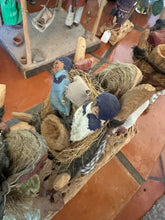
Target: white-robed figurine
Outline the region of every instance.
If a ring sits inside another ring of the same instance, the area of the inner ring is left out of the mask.
[[[65,25],[69,27],[72,27],[73,23],[76,26],[78,26],[80,22],[83,10],[86,0],[74,0],[76,1],[69,0],[69,4],[68,13],[65,21]]]
[[[110,93],[108,93],[104,92],[96,97],[96,101],[85,104],[77,109],[77,111],[75,112],[72,124],[70,140],[74,142],[79,141],[83,139],[94,132],[97,129],[101,128],[104,123],[109,120],[112,120],[119,113],[120,109],[120,104],[116,96]]]

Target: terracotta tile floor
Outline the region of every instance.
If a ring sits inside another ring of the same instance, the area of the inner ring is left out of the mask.
[[[165,122],[165,117],[164,113],[165,105],[165,97],[160,97],[153,105],[151,109],[147,114],[143,114],[137,121],[138,131],[137,135],[108,163],[98,172],[97,172],[83,188],[53,219],[54,220],[106,220],[138,220],[151,208],[154,203],[165,191]],[[4,50],[0,48],[1,59],[0,60],[0,83],[6,84],[7,88],[5,103],[5,113],[3,120],[8,122],[12,121],[12,117],[11,113],[14,111],[26,111],[40,104],[47,96],[51,86],[52,78],[49,72],[44,72],[32,77],[28,79],[24,79]],[[132,20],[136,27],[123,39],[113,47],[108,42],[107,44],[101,43],[100,48],[92,53],[86,55],[86,57],[94,56],[94,63],[92,67],[94,75],[107,66],[109,62],[132,62],[132,47],[137,44],[142,28],[150,27],[154,24],[157,17],[145,15],[140,15],[134,12],[132,16]],[[108,3],[103,13],[100,25],[107,17],[107,13],[111,10],[113,3]],[[30,11],[36,11],[40,8],[40,4],[47,2],[38,0],[36,6],[32,6],[28,5]],[[55,1],[50,2],[53,5]]]

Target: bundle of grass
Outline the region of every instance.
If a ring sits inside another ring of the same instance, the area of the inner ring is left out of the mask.
[[[59,118],[55,115],[54,114],[50,114],[44,119],[41,125],[41,132],[42,134],[45,138],[47,142],[48,147],[50,152],[55,156],[64,149],[68,147],[69,143],[69,140],[70,136],[69,132],[61,122]]]
[[[121,121],[125,120],[135,111],[148,100],[150,99],[155,92],[155,88],[152,85],[148,84],[142,84],[137,86],[131,90],[127,91],[121,98],[120,100],[121,108],[120,113],[114,118],[117,120]]]
[[[29,130],[14,130],[0,135],[0,164],[1,164],[0,168],[1,192],[0,214],[1,220],[4,214],[4,210],[10,214],[12,213],[12,210],[17,211],[18,215],[20,214],[20,220],[22,215],[22,212],[27,211],[29,207],[29,201],[33,202],[32,201],[31,195],[25,193],[20,191],[21,187],[20,187],[27,179],[27,181],[36,173],[40,170],[44,163],[47,157],[47,148],[46,143],[44,138],[36,132]],[[33,185],[33,191],[35,188],[33,183]],[[28,206],[28,208],[24,207]],[[39,186],[39,184],[36,185]],[[39,187],[36,188],[39,189]]]
[[[39,170],[35,168],[42,162],[42,163],[46,160],[47,156],[47,148],[45,139],[40,135],[38,133],[31,130],[13,130],[15,131],[10,131],[6,136],[6,140],[8,144],[8,149],[10,153],[10,159],[9,176],[7,180],[9,184],[11,189],[18,183],[24,181],[32,176],[32,175],[35,169],[36,173]]]
[[[105,91],[111,93],[115,95],[119,98],[129,90],[133,88],[138,84],[140,83],[142,79],[142,75],[141,70],[134,65],[135,64],[119,63],[113,63],[111,64],[100,72],[99,73],[96,77],[96,78],[101,85],[104,90]]]

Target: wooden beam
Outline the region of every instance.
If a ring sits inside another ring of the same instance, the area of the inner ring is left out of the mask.
[[[27,64],[31,64],[32,62],[31,48],[31,44],[29,32],[28,16],[27,5],[27,1],[25,0],[20,0],[22,12],[23,22],[23,28],[24,34],[25,44],[26,52]]]
[[[0,108],[4,106],[5,97],[6,93],[6,85],[4,84],[0,84]]]
[[[62,0],[58,0],[58,11],[61,10],[62,4]]]
[[[98,13],[94,24],[91,36],[91,38],[89,39],[93,40],[96,34],[97,30],[99,24],[103,9],[105,5],[106,0],[101,0],[101,1]]]

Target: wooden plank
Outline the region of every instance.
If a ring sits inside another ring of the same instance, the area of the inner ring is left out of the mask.
[[[30,39],[29,30],[28,17],[27,4],[26,0],[22,0],[20,1],[21,5],[22,12],[23,22],[23,28],[24,34],[25,44],[26,52],[27,64],[31,64],[32,62],[31,47],[31,43]]]
[[[92,33],[91,34],[91,38],[89,39],[93,40],[96,34],[97,30],[99,24],[103,9],[105,5],[105,1],[107,0],[101,0],[101,1],[98,13],[96,18],[95,23],[93,27]]]
[[[5,97],[6,93],[6,85],[4,84],[0,84],[0,108],[4,106]]]

